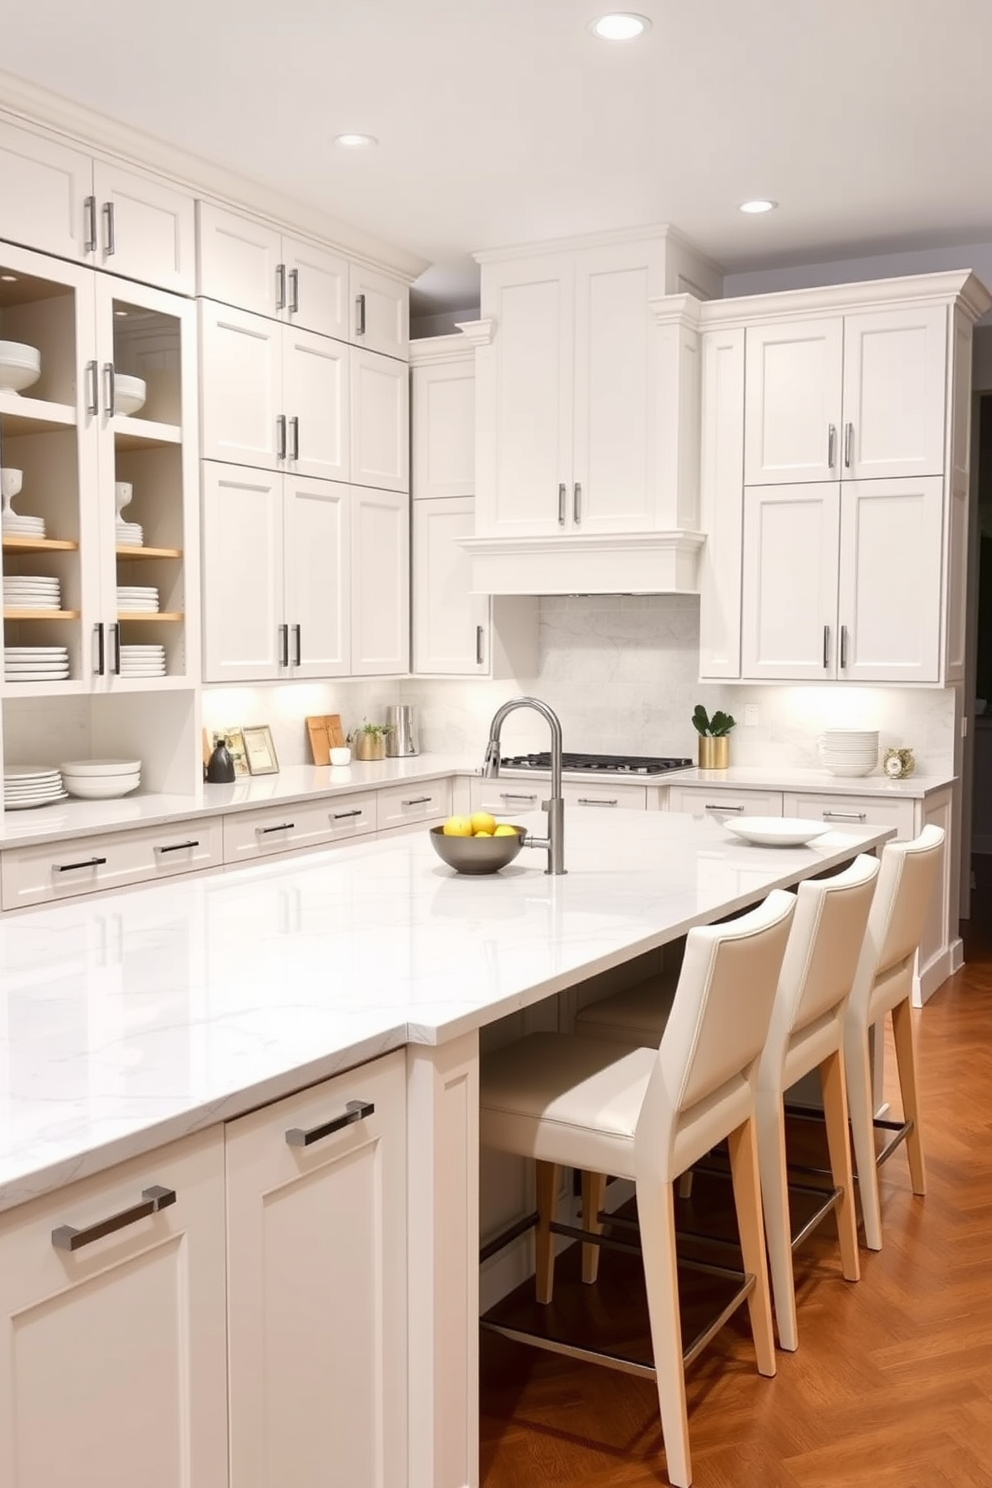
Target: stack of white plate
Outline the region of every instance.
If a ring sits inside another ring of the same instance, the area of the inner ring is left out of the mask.
[[[143,529],[141,524],[118,521],[116,525],[116,540],[119,545],[139,547],[143,545]]]
[[[140,785],[141,760],[109,759],[95,759],[66,762],[60,765],[61,777],[69,794],[84,799],[109,799],[126,795]]]
[[[57,577],[17,575],[5,575],[3,579],[3,598],[5,607],[47,610],[57,610],[61,609],[60,583]]]
[[[119,612],[158,612],[160,607],[159,592],[155,586],[117,586],[117,608]]]
[[[122,645],[121,650],[121,677],[152,677],[166,675],[165,645],[147,644],[149,645]]]
[[[68,678],[70,674],[68,651],[66,646],[51,646],[31,647],[9,646],[4,648],[4,673],[6,682],[54,681]]]
[[[4,810],[27,809],[67,799],[60,770],[28,766],[9,765],[4,768]]]
[[[9,511],[2,516],[2,529],[3,533],[14,536],[31,537],[45,537],[45,520],[41,517],[26,515],[22,515]]]
[[[820,737],[819,748],[821,761],[829,772],[838,776],[865,776],[877,765],[879,756],[879,730],[863,730],[832,728],[825,730]]]
[[[41,359],[39,349],[24,343],[4,340],[0,340],[0,390],[17,393],[36,382],[40,374]]]

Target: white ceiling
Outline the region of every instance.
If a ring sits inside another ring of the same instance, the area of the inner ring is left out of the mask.
[[[992,0],[627,0],[654,23],[646,38],[629,46],[596,41],[586,23],[609,6],[592,0],[168,0],[97,12],[75,0],[30,0],[2,28],[2,66],[20,76],[307,201],[437,265],[420,283],[425,296],[456,306],[472,304],[475,276],[468,255],[475,249],[625,226],[670,221],[727,269],[992,238]],[[331,143],[341,131],[368,131],[382,142],[375,151],[346,154]],[[737,204],[756,195],[776,199],[780,209],[761,218],[740,215]]]

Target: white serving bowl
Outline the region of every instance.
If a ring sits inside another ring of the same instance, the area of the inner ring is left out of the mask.
[[[0,390],[18,392],[34,383],[40,375],[41,361],[39,350],[27,344],[9,341],[0,341]]]
[[[110,777],[73,776],[63,773],[63,785],[70,795],[84,799],[109,799],[123,796],[138,788],[140,784],[140,775],[134,774],[124,776]]]
[[[114,407],[117,414],[128,416],[138,412],[145,404],[147,393],[145,380],[133,376],[118,374],[114,380]]]
[[[141,760],[111,759],[92,759],[67,762],[59,765],[59,769],[63,775],[69,774],[79,777],[118,777],[140,773]]]

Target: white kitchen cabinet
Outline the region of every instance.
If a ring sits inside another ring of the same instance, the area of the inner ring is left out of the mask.
[[[349,399],[350,395],[349,349],[340,342],[294,326],[282,326],[268,318],[201,299],[200,306],[202,453],[205,458],[330,480],[347,480],[350,469]]]
[[[244,1488],[392,1488],[407,1481],[407,1412],[406,1075],[402,1050],[228,1123],[226,1130],[230,1376],[231,1481]]]
[[[349,265],[347,259],[315,243],[281,233],[266,222],[217,207],[201,199],[197,204],[198,262],[197,293],[203,297],[342,340],[349,340]]]
[[[0,234],[4,239],[178,293],[192,294],[195,282],[195,238],[193,197],[164,178],[71,148],[61,138],[0,119],[0,198],[5,204]]]
[[[215,1127],[0,1214],[0,1479],[7,1488],[47,1488],[77,1482],[112,1488],[179,1488],[228,1488],[224,1141]]]
[[[394,834],[400,830],[410,830],[442,822],[452,813],[452,786],[449,778],[384,787],[376,792],[376,816],[377,832]]]
[[[409,637],[409,516],[407,499],[394,493],[204,462],[202,499],[204,678],[208,681],[256,681],[407,672]]]
[[[670,786],[668,793],[667,810],[697,815],[704,814],[746,816],[768,816],[779,817],[783,815],[782,792],[737,787],[716,782],[712,785],[705,783],[695,786]]]
[[[538,666],[538,599],[532,596],[489,596],[471,591],[471,562],[462,541],[474,533],[474,499],[470,496],[421,500],[412,502],[413,673],[417,675],[487,676],[495,679],[535,677]]]
[[[479,364],[477,532],[482,537],[642,531],[654,525],[655,485],[652,440],[656,393],[652,347],[653,323],[648,300],[661,291],[662,258],[659,244],[646,240],[574,252],[553,253],[483,265],[481,315],[496,321],[493,345]]]
[[[919,480],[823,482],[748,488],[744,495],[741,676],[750,679],[934,682],[940,681],[943,597],[940,560],[943,516],[943,484],[938,476]]]
[[[225,864],[245,863],[267,857],[332,845],[376,832],[377,826],[376,792],[366,792],[309,801],[297,801],[246,811],[228,813],[223,819],[223,856]]]
[[[521,813],[540,810],[549,792],[550,774],[534,772],[532,780],[502,774],[495,779],[473,778],[470,782],[471,807],[472,811],[486,811],[500,819],[513,820]],[[566,804],[597,810],[626,809],[647,810],[647,791],[645,786],[618,782],[588,784],[573,780],[563,782],[562,791]]]
[[[4,609],[6,646],[67,645],[71,676],[54,682],[0,683],[6,696],[25,696],[28,692],[103,694],[188,687],[197,677],[198,598],[196,581],[198,550],[193,498],[197,438],[194,327],[191,303],[178,296],[16,248],[0,248],[0,266],[7,282],[0,311],[0,335],[36,346],[41,354],[41,378],[20,394],[0,393],[0,433],[4,465],[24,472],[15,510],[45,519],[44,539],[3,534],[4,572],[59,578],[61,610]],[[165,648],[167,676],[137,679],[121,675],[121,645],[160,644]],[[159,610],[141,614],[118,606],[118,585],[140,585],[158,590]],[[121,517],[143,527],[140,544],[117,542],[115,484],[128,483],[133,494]],[[121,411],[118,392],[121,375],[143,378],[146,388],[144,405],[129,415]]]
[[[372,351],[353,348],[350,354],[351,399],[351,479],[353,483],[400,492],[409,491],[409,377],[406,363]]]
[[[409,291],[405,282],[361,264],[352,263],[348,272],[352,314],[349,339],[369,352],[375,352],[406,361],[409,348]]]
[[[947,370],[947,308],[943,305],[925,304],[839,316],[764,322],[746,329],[745,485],[942,475],[944,467]]]
[[[411,493],[414,500],[465,497],[475,493],[475,370],[473,345],[460,335],[421,339],[411,344],[411,429],[412,463]]]

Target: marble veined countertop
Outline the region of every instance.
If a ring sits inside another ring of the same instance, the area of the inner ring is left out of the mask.
[[[199,816],[214,816],[275,804],[287,804],[324,796],[459,775],[481,774],[481,752],[476,756],[436,753],[372,762],[353,762],[349,767],[287,766],[276,775],[247,777],[228,785],[204,784],[190,795],[141,794],[108,801],[71,800],[24,811],[0,811],[0,850],[83,837],[96,833],[150,827]],[[890,781],[879,773],[867,777],[845,778],[832,776],[824,770],[734,766],[725,771],[701,771],[689,768],[654,776],[568,771],[564,779],[609,785],[628,784],[653,787],[672,785],[746,788],[921,798],[953,782],[952,774],[914,775],[902,781]],[[500,778],[544,780],[550,777],[543,771],[503,769]]]
[[[546,852],[527,848],[498,876],[457,876],[436,857],[426,831],[245,868],[87,898],[0,918],[0,1210],[411,1042],[435,1044],[458,1036],[655,946],[892,835],[890,828],[856,827],[826,834],[807,848],[748,847],[718,821],[662,812],[619,812],[608,816],[566,808],[565,877],[546,876]],[[544,832],[544,814],[521,818],[534,833]]]

